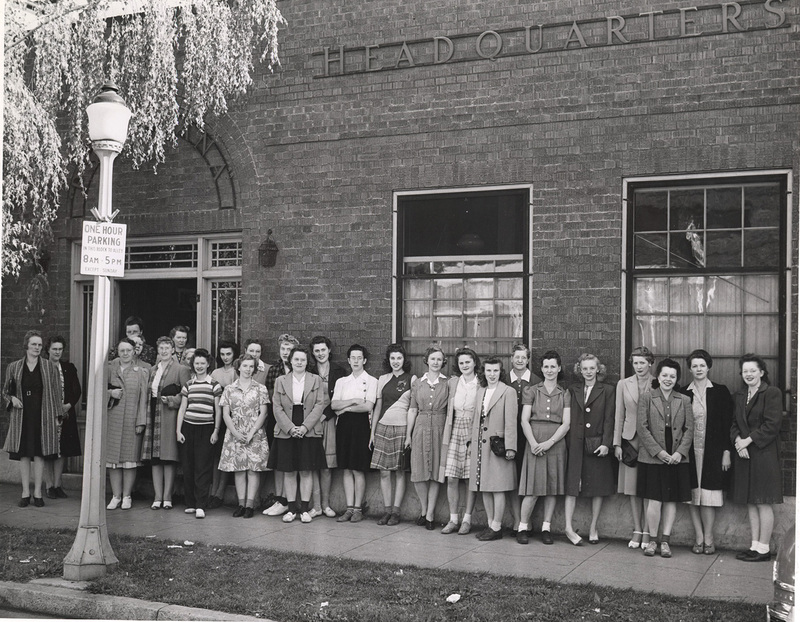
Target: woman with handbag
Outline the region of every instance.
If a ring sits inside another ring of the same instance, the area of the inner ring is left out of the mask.
[[[774,525],[774,513],[773,504],[782,504],[782,474],[780,460],[780,433],[783,410],[783,401],[780,389],[769,385],[769,379],[764,360],[755,354],[746,354],[738,361],[745,387],[734,396],[734,417],[730,435],[736,451],[729,499],[736,503],[747,504],[751,533],[751,548],[736,555],[737,560],[751,562],[770,561],[770,542]]]
[[[506,492],[517,487],[517,478],[514,460],[517,446],[516,431],[517,398],[514,389],[501,382],[502,362],[498,357],[491,356],[484,361],[480,381],[481,386],[477,391],[475,402],[476,413],[472,421],[470,456],[470,492],[481,493],[487,516],[487,528],[476,536],[478,540],[485,541],[502,539],[502,524],[506,502]]]
[[[680,365],[672,359],[666,358],[656,366],[656,380],[652,389],[640,399],[638,409],[637,431],[640,437],[640,444],[638,456],[637,496],[648,499],[646,514],[650,540],[643,553],[649,557],[655,556],[658,548],[656,540],[661,522],[660,556],[666,558],[672,557],[669,541],[677,510],[677,504],[691,500],[691,473],[689,457],[694,436],[694,419],[690,398],[676,391],[680,377]]]
[[[650,371],[655,359],[647,347],[637,347],[632,350],[628,360],[634,371],[634,375],[621,380],[617,383],[613,440],[615,457],[619,461],[617,492],[629,496],[634,529],[632,538],[628,543],[628,548],[634,549],[645,548],[649,542],[649,534],[644,528],[645,518],[643,500],[636,495],[637,484],[639,438],[637,434],[637,415],[640,396],[649,392],[654,378]]]
[[[381,491],[384,505],[384,513],[376,524],[394,526],[400,522],[400,507],[405,493],[406,483],[403,467],[404,445],[406,434],[408,410],[410,406],[411,385],[417,380],[410,372],[411,365],[401,344],[393,344],[387,347],[383,365],[387,372],[378,379],[377,399],[373,413],[370,443],[373,449],[370,467],[379,471]],[[392,494],[392,473],[395,474],[394,496]]]
[[[575,373],[583,376],[584,382],[570,388],[572,420],[567,439],[568,451],[565,506],[565,534],[572,544],[577,546],[582,543],[582,538],[574,531],[572,519],[578,496],[592,498],[592,515],[589,530],[589,544],[597,544],[599,540],[597,525],[604,497],[614,494],[615,488],[614,463],[610,454],[614,427],[614,387],[599,381],[605,374],[605,367],[594,354],[583,353],[574,367]]]
[[[693,450],[690,459],[696,479],[689,510],[696,538],[692,553],[711,555],[716,552],[713,532],[716,508],[723,506],[723,490],[727,488],[732,446],[730,438],[733,404],[730,393],[725,385],[713,384],[708,377],[708,372],[713,364],[712,356],[704,350],[698,349],[687,356],[686,363],[695,379],[680,392],[690,397],[695,421]]]

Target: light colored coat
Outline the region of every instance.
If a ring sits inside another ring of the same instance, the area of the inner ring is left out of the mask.
[[[663,450],[670,454],[677,452],[682,456],[681,462],[688,462],[689,454],[694,438],[694,417],[690,398],[673,390],[670,396],[672,447],[666,447],[665,433],[666,427],[666,421],[663,402],[660,388],[650,389],[648,394],[644,395],[638,406],[638,425],[637,429],[640,439],[638,458],[639,462],[653,464],[664,464],[656,457],[659,452]]]
[[[491,451],[490,440],[492,436],[503,437],[506,449],[516,451],[517,443],[517,395],[514,389],[501,382],[497,387],[487,407],[483,423],[481,423],[481,411],[486,390],[485,386],[477,389],[475,414],[473,419],[470,449],[471,453],[470,472],[470,491],[497,492],[517,489],[516,465],[514,461],[497,456]],[[480,465],[480,477],[477,473]]]
[[[330,403],[320,377],[309,372],[305,373],[303,395],[304,425],[308,431],[305,437],[322,437],[322,418],[325,407]],[[295,426],[292,422],[292,412],[294,404],[293,395],[293,376],[291,372],[276,379],[272,402],[274,414],[276,420],[275,431],[275,438],[287,439],[291,437],[290,431]]]
[[[616,391],[615,414],[615,422],[613,436],[613,446],[622,446],[622,439],[630,441],[637,435],[637,424],[639,393],[637,377],[633,375],[618,382]],[[650,376],[648,382],[652,382],[654,378]]]

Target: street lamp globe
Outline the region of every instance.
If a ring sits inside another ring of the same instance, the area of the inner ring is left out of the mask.
[[[112,141],[123,145],[126,139],[131,112],[124,100],[118,93],[118,88],[115,84],[108,82],[103,85],[93,101],[87,108],[89,135],[92,142],[101,141]]]

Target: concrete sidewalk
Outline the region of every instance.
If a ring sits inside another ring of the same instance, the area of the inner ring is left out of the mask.
[[[597,545],[572,546],[565,537],[556,535],[554,545],[545,546],[535,537],[528,546],[520,545],[512,538],[482,544],[473,536],[444,535],[404,522],[395,527],[377,526],[371,517],[358,524],[340,523],[328,518],[315,518],[311,524],[289,523],[259,514],[249,520],[231,518],[232,508],[227,506],[208,512],[204,521],[185,514],[181,505],[169,511],[152,511],[146,501],[135,501],[132,510],[107,511],[109,533],[145,538],[150,537],[181,542],[187,540],[219,546],[229,545],[304,552],[364,560],[468,571],[482,571],[570,583],[583,583],[683,596],[765,603],[772,598],[772,563],[746,563],[735,560],[735,551],[719,551],[712,556],[695,555],[686,547],[674,546],[672,559],[646,558],[640,550],[629,550],[623,541],[603,540]],[[69,499],[47,500],[44,508],[17,508],[18,486],[0,484],[0,524],[38,528],[77,528],[80,504],[77,492],[71,490]]]

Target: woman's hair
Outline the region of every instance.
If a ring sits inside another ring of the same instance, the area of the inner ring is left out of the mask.
[[[183,325],[175,325],[170,331],[169,336],[174,339],[175,335],[179,332],[185,333],[188,337],[190,332],[189,328]]]
[[[225,348],[230,348],[233,353],[233,360],[236,360],[239,356],[240,353],[238,345],[233,341],[227,340],[222,340],[218,343],[217,350],[216,363],[218,368],[224,367],[224,364],[222,360],[220,355],[220,351]]]
[[[658,377],[664,368],[670,368],[676,370],[676,385],[680,381],[681,373],[680,363],[671,358],[666,358],[658,363],[655,374],[656,378],[652,382],[652,388],[657,388],[661,385],[658,381]]]
[[[391,374],[392,370],[390,363],[390,355],[397,352],[403,356],[403,363],[402,370],[407,373],[410,372],[411,366],[411,362],[408,357],[405,349],[401,344],[395,343],[389,345],[386,350],[383,364],[384,371]]]
[[[320,344],[325,344],[328,349],[332,352],[332,342],[327,336],[317,335],[311,339],[309,345],[309,349],[313,351],[314,346]]]
[[[711,355],[706,351],[702,349],[696,349],[689,354],[686,358],[687,367],[691,368],[692,362],[695,359],[700,359],[704,360],[708,368],[712,368],[713,362]]]
[[[194,371],[194,362],[196,358],[204,358],[210,366],[212,359],[210,353],[206,349],[202,348],[196,348],[189,361],[189,365],[192,371]]]
[[[130,338],[126,337],[123,337],[118,340],[117,345],[117,349],[120,343],[121,344],[125,343],[131,345],[134,349],[134,351],[136,347],[136,343]]]
[[[541,367],[545,360],[553,359],[556,360],[558,366],[562,368],[559,372],[557,376],[557,380],[561,380],[563,377],[563,372],[562,360],[559,353],[554,350],[548,350],[539,357],[539,366],[541,372]]]
[[[443,350],[440,346],[436,345],[431,345],[424,351],[423,356],[423,361],[427,367],[427,365],[429,356],[435,352],[439,352],[443,355],[443,359],[442,368],[446,365],[447,361],[447,357]]]
[[[296,345],[291,351],[288,358],[288,362],[291,364],[293,357],[296,353],[301,353],[305,355],[306,359],[306,365],[307,369],[312,358],[307,347],[300,345]]]
[[[299,340],[291,334],[283,334],[278,337],[277,342],[279,346],[285,343],[289,343],[295,346],[299,346],[300,344]]]
[[[764,372],[761,381],[767,384],[770,384],[769,376],[765,361],[759,355],[752,353],[746,353],[738,361],[740,372],[743,365],[748,362],[753,362],[757,364],[760,370]]]
[[[238,360],[237,371],[238,371],[242,363],[246,361],[253,361],[254,365],[254,373],[258,371],[258,364],[259,360],[251,354],[245,353]]]
[[[42,338],[42,333],[39,331],[34,329],[26,332],[23,339],[23,351],[27,351],[30,339],[35,336]]]
[[[349,359],[353,351],[358,351],[362,352],[363,357],[366,361],[369,357],[367,349],[363,346],[359,344],[353,344],[348,348],[347,353],[347,358]]]
[[[44,351],[49,353],[51,346],[55,343],[61,343],[62,347],[66,348],[66,341],[64,337],[60,335],[50,336],[46,341]]]
[[[582,353],[572,369],[576,375],[582,377],[581,368],[582,361],[592,360],[596,361],[597,367],[597,380],[602,381],[606,375],[606,367],[599,359],[596,355],[589,353]]]
[[[174,342],[172,338],[167,336],[160,336],[156,341],[156,350],[160,344],[169,344],[174,350]]]
[[[526,344],[522,343],[517,343],[513,345],[511,354],[513,358],[513,356],[516,352],[521,351],[525,352],[529,360],[531,355],[530,350]]]
[[[464,355],[472,358],[475,365],[476,372],[480,369],[481,365],[480,359],[478,355],[475,351],[470,348],[463,347],[457,350],[454,355],[455,361],[455,367],[454,371],[458,376],[462,375],[458,363],[460,356]]]
[[[646,359],[650,365],[653,365],[655,361],[654,355],[652,353],[646,346],[640,346],[633,349],[630,353],[630,355],[628,360],[632,365],[634,357],[638,356]]]
[[[480,386],[485,387],[489,385],[485,377],[485,367],[488,365],[494,365],[499,364],[500,368],[500,375],[502,376],[504,368],[502,360],[497,356],[492,355],[486,358],[481,365],[480,370],[478,375]]]

